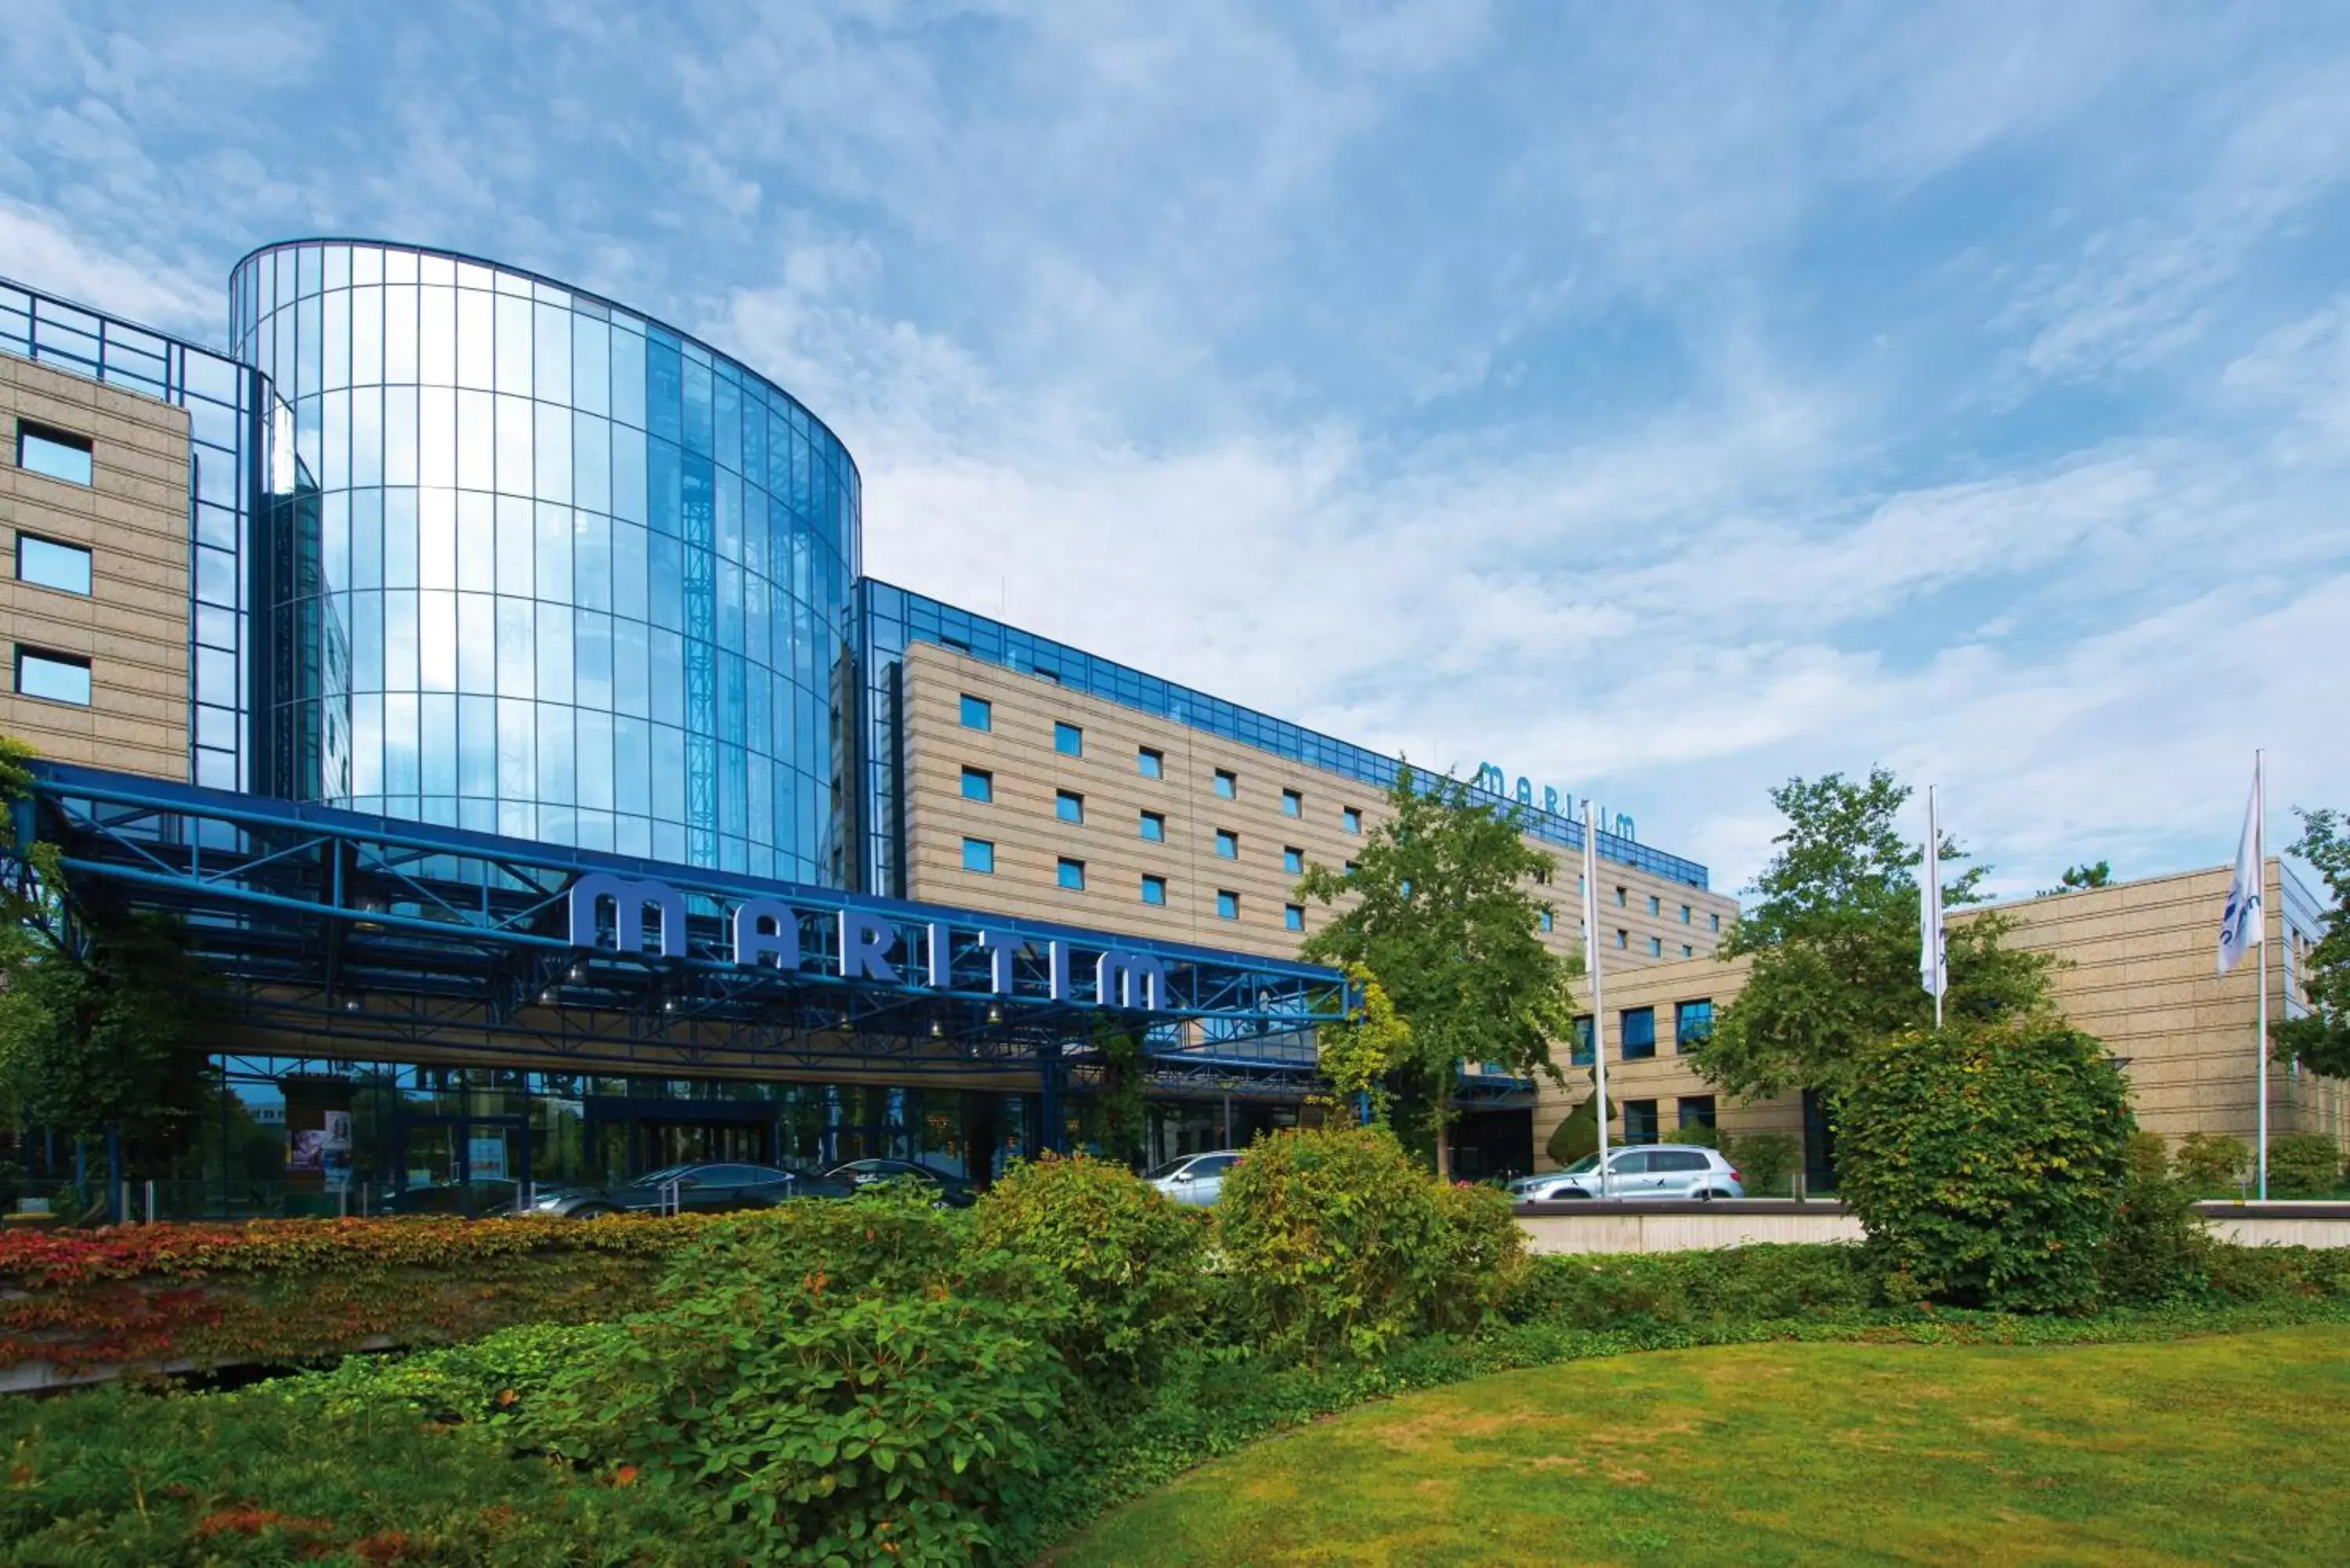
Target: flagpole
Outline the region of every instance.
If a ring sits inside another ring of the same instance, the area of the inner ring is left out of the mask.
[[[2268,1011],[2267,917],[2265,857],[2265,805],[2264,750],[2256,749],[2255,786],[2254,867],[2261,928],[2255,939],[2259,946],[2256,1056],[2259,1103],[2257,1128],[2259,1197],[2264,1203],[2268,1199],[2269,1159]]]
[[[1596,821],[1589,799],[1584,803],[1584,899],[1585,952],[1591,988],[1598,1167],[1602,1198],[1612,1196],[1612,1182],[1608,1168],[1608,1105],[1599,934],[1597,890]]]
[[[1934,908],[1933,919],[1929,928],[1929,940],[1932,946],[1929,961],[1933,967],[1935,1025],[1938,1033],[1944,1026],[1945,963],[1941,943],[1941,913],[1939,867],[1939,838],[1937,786],[1929,784],[1929,827],[1924,867]]]

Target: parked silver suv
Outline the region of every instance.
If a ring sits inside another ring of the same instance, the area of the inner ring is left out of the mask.
[[[1655,1145],[1611,1150],[1605,1195],[1617,1199],[1737,1199],[1745,1196],[1739,1171],[1718,1150],[1696,1145]],[[1592,1155],[1560,1171],[1523,1178],[1510,1184],[1518,1201],[1557,1201],[1602,1198],[1603,1185],[1597,1156]]]
[[[1180,1158],[1160,1168],[1151,1179],[1151,1185],[1180,1205],[1211,1207],[1218,1200],[1225,1174],[1243,1158],[1243,1150],[1221,1150]]]

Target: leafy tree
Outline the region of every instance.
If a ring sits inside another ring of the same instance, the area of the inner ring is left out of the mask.
[[[2058,888],[2041,890],[2043,897],[2067,892],[2105,888],[2111,885],[2112,873],[2108,861],[2103,859],[2093,864],[2083,864],[2070,867],[2063,874]]]
[[[1600,1100],[1595,1069],[1588,1076],[1592,1090],[1561,1119],[1545,1143],[1545,1153],[1563,1168],[1597,1152]],[[1610,1102],[1605,1111],[1612,1123],[1616,1108]]]
[[[1359,1105],[1367,1108],[1370,1122],[1385,1122],[1390,1098],[1387,1085],[1389,1075],[1409,1059],[1412,1035],[1384,988],[1366,966],[1356,963],[1347,965],[1347,977],[1357,989],[1359,1001],[1344,1023],[1322,1027],[1317,1033],[1317,1054],[1322,1077],[1331,1085],[1333,1102],[1350,1109]]]
[[[1792,779],[1770,796],[1788,825],[1773,840],[1780,849],[1752,889],[1756,900],[1738,918],[1720,955],[1754,961],[1742,993],[1718,1015],[1711,1036],[1695,1052],[1696,1070],[1726,1093],[1751,1100],[1804,1086],[1821,1089],[1834,1102],[1865,1050],[1901,1031],[1931,1025],[1934,1000],[1918,983],[1920,847],[1901,836],[1894,818],[1911,791],[1881,767],[1859,782],[1835,773],[1815,780]],[[1985,911],[1947,928],[1949,980],[1944,1010],[1950,1023],[1987,1021],[2048,1006],[2050,958],[2002,946],[2013,922]],[[1945,907],[1978,903],[1984,867],[1943,878]],[[1944,862],[1966,857],[1948,837],[1939,848]]]
[[[1573,1020],[1569,981],[1580,966],[1552,952],[1540,939],[1539,920],[1545,908],[1526,885],[1550,877],[1554,858],[1524,842],[1514,809],[1505,813],[1473,799],[1465,784],[1404,767],[1388,794],[1390,815],[1370,836],[1350,873],[1312,863],[1297,887],[1299,898],[1338,908],[1338,916],[1302,944],[1308,961],[1364,967],[1379,982],[1409,1033],[1388,1073],[1399,1129],[1416,1147],[1431,1149],[1440,1174],[1447,1169],[1444,1127],[1450,1087],[1462,1061],[1495,1062],[1518,1074],[1559,1075],[1550,1061],[1550,1041],[1568,1035]]]
[[[2326,884],[2332,902],[2323,918],[2320,937],[2303,965],[2303,983],[2310,1011],[2303,1017],[2272,1023],[2271,1038],[2278,1058],[2333,1078],[2350,1076],[2350,818],[2330,809],[2297,810],[2303,831],[2290,851],[2313,866]]]

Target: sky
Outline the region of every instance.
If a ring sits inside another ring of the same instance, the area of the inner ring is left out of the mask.
[[[2302,5],[1620,5],[1108,4],[532,0],[362,7],[12,0],[0,38],[0,273],[209,342],[224,338],[228,268],[257,244],[323,233],[442,245],[544,272],[692,330],[792,389],[840,432],[864,472],[868,572],[1329,732],[1463,774],[1484,763],[1635,815],[1642,840],[1709,864],[1719,889],[1743,888],[1770,854],[1774,784],[1880,764],[1941,791],[1944,824],[2015,894],[2099,857],[2127,878],[2231,859],[2257,746],[2269,748],[2273,844],[2290,840],[2293,806],[2350,803],[2350,9]]]

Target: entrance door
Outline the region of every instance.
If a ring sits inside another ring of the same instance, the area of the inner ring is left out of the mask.
[[[702,1163],[724,1163],[760,1166],[769,1164],[767,1146],[770,1128],[767,1124],[733,1121],[646,1121],[640,1125],[640,1170],[656,1170],[677,1165]]]

